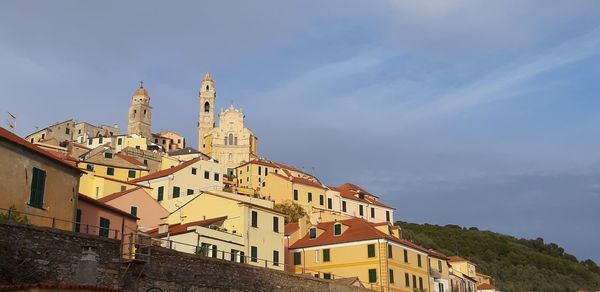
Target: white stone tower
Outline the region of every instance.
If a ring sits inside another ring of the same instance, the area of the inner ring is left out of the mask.
[[[216,92],[214,86],[214,82],[211,77],[207,71],[204,78],[201,83],[201,87],[199,93],[200,104],[200,108],[198,122],[198,137],[199,141],[198,146],[198,150],[202,151],[206,151],[206,148],[209,147],[204,141],[204,137],[210,133],[215,127],[215,122],[214,105],[216,97]]]
[[[151,128],[151,113],[152,109],[149,104],[150,98],[147,91],[143,86],[143,82],[141,82],[140,86],[134,93],[132,97],[132,102],[129,108],[128,123],[128,135],[136,134],[140,135],[148,139],[152,139]]]

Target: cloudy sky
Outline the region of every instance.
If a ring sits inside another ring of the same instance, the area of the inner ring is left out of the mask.
[[[9,111],[18,115],[17,132],[23,136],[40,127],[71,118],[92,123],[118,124],[126,130],[126,115],[131,95],[141,79],[150,93],[153,109],[153,131],[172,130],[183,134],[195,146],[199,83],[206,71],[213,73],[218,93],[217,107],[241,106],[248,125],[259,138],[259,155],[313,171],[325,184],[358,183],[397,208],[396,220],[474,226],[526,238],[542,237],[559,244],[578,257],[600,261],[600,113],[600,1],[358,1],[271,1],[178,1],[163,5],[158,1],[0,1],[0,121],[3,127]]]

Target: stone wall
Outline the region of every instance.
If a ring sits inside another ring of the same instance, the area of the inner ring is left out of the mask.
[[[120,241],[65,231],[20,224],[0,223],[0,284],[33,283],[89,284],[102,287],[132,291],[147,291],[152,288],[159,288],[163,291],[363,291],[365,290],[330,281],[308,277],[216,259],[187,254],[159,247],[151,247],[149,260],[145,262],[121,262],[120,257]]]

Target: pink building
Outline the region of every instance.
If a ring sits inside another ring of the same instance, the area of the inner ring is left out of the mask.
[[[84,195],[79,194],[77,206],[75,231],[88,234],[97,235],[108,238],[121,240],[125,235],[137,232],[137,217],[133,215]]]
[[[161,218],[167,217],[170,213],[163,207],[142,187],[138,187],[132,189],[111,194],[101,198],[98,201],[129,213],[139,218],[138,227],[142,232],[150,229],[157,228],[162,222]]]

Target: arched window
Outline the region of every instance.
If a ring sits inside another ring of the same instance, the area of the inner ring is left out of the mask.
[[[206,89],[208,92],[209,88],[209,85],[206,85]]]
[[[229,145],[234,145],[234,143],[233,134],[229,134]]]
[[[210,110],[210,105],[208,101],[206,102],[205,102],[204,106],[204,110],[205,112],[209,112]]]

